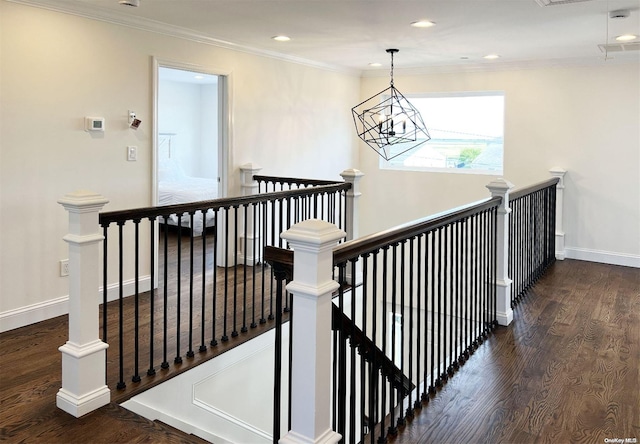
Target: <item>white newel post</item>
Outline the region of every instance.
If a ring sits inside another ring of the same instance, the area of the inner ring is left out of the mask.
[[[497,267],[496,272],[496,306],[497,320],[500,325],[507,326],[513,321],[513,311],[511,307],[511,287],[512,281],[509,276],[508,268],[509,258],[509,215],[511,212],[509,205],[509,191],[515,186],[511,183],[501,178],[492,181],[487,187],[490,190],[492,197],[501,196],[502,202],[498,209],[497,218],[497,230],[496,263]]]
[[[250,208],[247,213],[247,219],[245,222],[247,237],[245,238],[243,233],[240,245],[242,246],[242,263],[253,265],[261,260],[260,247],[260,230],[254,234],[255,221],[254,220],[253,213]],[[240,166],[241,176],[242,196],[259,194],[259,185],[257,181],[253,179],[253,176],[259,173],[263,168],[253,163],[248,163]]]
[[[564,238],[565,234],[563,228],[563,212],[564,204],[563,206],[564,182],[564,177],[567,171],[559,167],[555,167],[550,170],[551,176],[559,178],[559,182],[556,186],[556,216],[555,239],[555,251],[556,259],[560,260],[564,260],[566,256]]]
[[[343,178],[344,181],[352,184],[352,188],[346,192],[346,222],[347,232],[346,239],[347,241],[355,239],[359,237],[359,232],[358,228],[359,224],[359,199],[361,195],[360,186],[359,182],[364,175],[362,172],[356,169],[347,169],[340,174]]]
[[[293,329],[291,391],[291,429],[279,442],[289,444],[336,443],[341,439],[341,435],[332,430],[330,425],[331,391],[331,338],[332,292],[338,288],[338,283],[332,280],[333,260],[333,251],[339,239],[344,238],[346,233],[329,223],[315,219],[310,219],[295,225],[281,235],[294,251],[294,280],[287,285],[287,289],[292,295],[295,308],[295,320],[292,325]]]
[[[87,191],[79,191],[65,195],[59,202],[69,212],[69,233],[63,238],[69,244],[69,340],[59,349],[62,354],[62,387],[57,394],[56,405],[77,418],[110,402],[110,391],[105,382],[105,355],[108,345],[99,339],[99,287],[100,265],[99,244],[104,238],[99,229],[98,213],[108,201],[104,196]]]
[[[348,241],[359,238],[359,202],[361,194],[359,182],[364,175],[360,170],[354,169],[347,169],[340,174],[344,181],[352,184],[352,188],[346,192],[346,232],[347,230],[346,240]],[[346,271],[346,277],[347,282],[354,286],[362,283],[362,274],[361,269],[358,265],[355,280],[351,275],[353,269],[349,266]]]

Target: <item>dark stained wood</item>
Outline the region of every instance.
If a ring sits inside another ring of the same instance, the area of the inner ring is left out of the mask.
[[[606,438],[640,438],[640,269],[566,260],[556,263],[525,297],[516,309],[513,324],[506,328],[498,328],[449,382],[430,401],[392,442],[399,443],[603,443]]]
[[[511,326],[497,329],[430,401],[424,405],[391,442],[402,443],[603,443],[605,438],[640,438],[640,286],[640,269],[566,260],[554,264],[515,309],[515,319]],[[148,421],[112,403],[78,420],[55,407],[55,396],[61,385],[60,347],[67,339],[67,317],[63,316],[0,334],[0,441],[14,443],[122,443],[151,442],[156,443],[201,442],[198,438],[184,434],[165,425]]]

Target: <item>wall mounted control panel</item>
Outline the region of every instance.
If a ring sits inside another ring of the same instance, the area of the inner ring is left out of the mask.
[[[105,126],[105,119],[100,117],[85,117],[85,131],[102,131],[103,133]]]

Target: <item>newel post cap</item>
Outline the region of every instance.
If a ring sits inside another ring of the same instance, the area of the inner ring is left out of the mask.
[[[500,195],[504,194],[515,187],[513,184],[503,178],[498,178],[491,181],[486,187],[490,190],[492,194],[500,194]]]
[[[357,180],[358,179],[365,175],[364,174],[363,172],[359,170],[354,168],[349,168],[351,169],[347,169],[340,173],[341,177],[342,177],[346,180],[348,178]]]
[[[262,170],[262,167],[254,163],[249,162],[240,166],[240,170],[243,171],[257,171]]]
[[[281,238],[287,240],[294,247],[294,251],[296,245],[303,245],[318,246],[326,244],[332,244],[345,237],[346,233],[335,225],[328,222],[316,219],[309,219],[294,225],[288,230],[281,234]]]
[[[78,190],[67,194],[62,198],[57,201],[68,211],[73,212],[88,212],[95,211],[100,209],[110,201],[100,194],[86,190]]]

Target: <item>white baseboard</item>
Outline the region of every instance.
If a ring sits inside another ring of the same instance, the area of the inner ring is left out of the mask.
[[[640,268],[640,255],[622,253],[618,253],[572,247],[565,247],[566,258],[594,262]]]
[[[56,317],[68,314],[68,306],[69,296],[67,295],[61,297],[7,311],[0,313],[0,332],[6,331],[32,324]],[[117,283],[108,285],[107,292],[107,300],[110,302],[119,299],[119,287]],[[131,279],[123,282],[123,296],[127,297],[135,294],[135,281]],[[150,275],[140,278],[139,289],[140,293],[148,291],[151,287]],[[102,286],[98,291],[98,303],[102,303],[103,293]]]
[[[68,296],[69,295],[7,311],[0,313],[0,332],[4,332],[10,330],[42,321],[66,314],[68,313]]]
[[[110,302],[119,299],[119,284],[113,283],[108,285],[107,290],[107,301]],[[129,280],[123,281],[123,297],[127,297],[135,294],[135,282],[134,278]],[[149,291],[151,286],[150,276],[144,276],[140,278],[138,291],[141,293]],[[99,302],[102,303],[103,299],[103,289],[102,285],[99,289]]]

